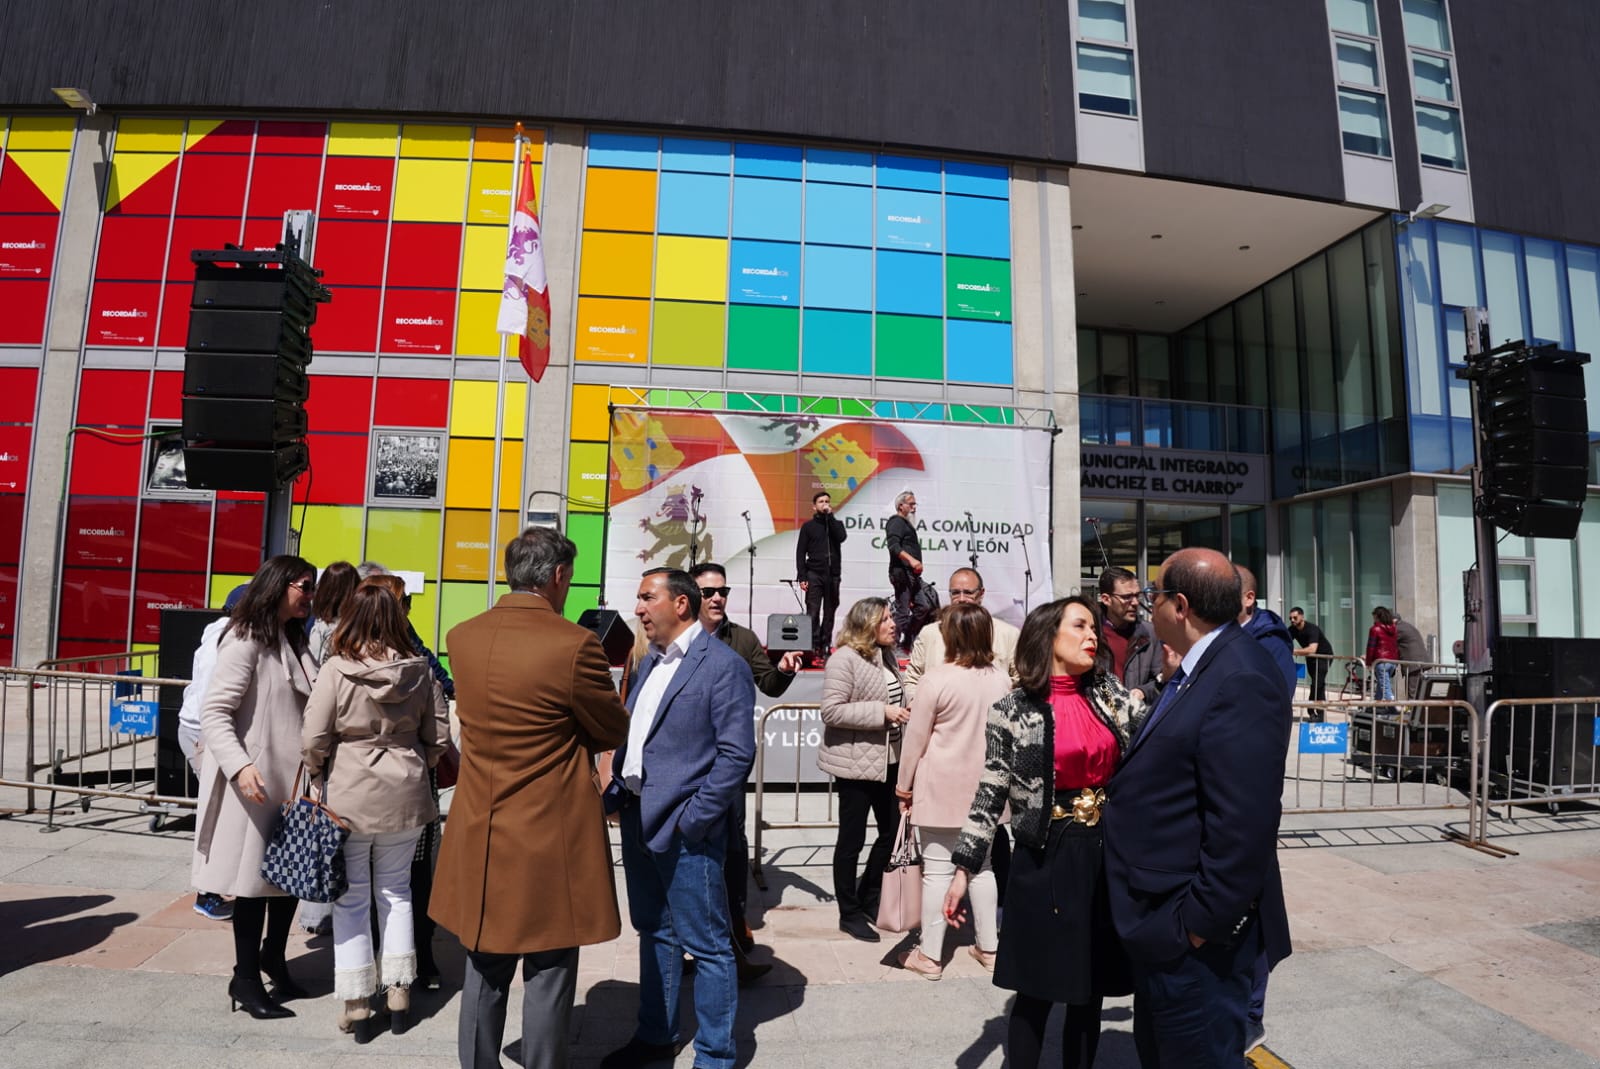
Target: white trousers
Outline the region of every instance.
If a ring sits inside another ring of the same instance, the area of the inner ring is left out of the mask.
[[[920,949],[926,957],[942,963],[947,924],[943,911],[944,898],[956,873],[952,855],[959,835],[959,828],[919,827],[917,831],[921,842],[923,871]],[[968,892],[977,949],[992,953],[997,947],[998,925],[998,891],[989,856],[985,855],[981,872],[973,874],[969,882]]]
[[[370,913],[376,900],[382,953],[382,980],[385,985],[408,986],[417,978],[410,879],[412,859],[422,828],[401,831],[375,834],[351,833],[343,849],[349,888],[332,906],[336,999],[361,999],[379,990],[379,972],[376,967]]]

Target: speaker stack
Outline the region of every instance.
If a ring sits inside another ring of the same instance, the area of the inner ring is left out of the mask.
[[[280,245],[276,250],[249,252],[237,248],[193,251],[196,275],[186,347],[182,415],[186,478],[190,488],[266,492],[283,489],[309,466],[305,404],[309,391],[306,369],[314,355],[310,333],[318,304],[329,300],[329,291],[318,282],[318,273],[291,251]]]

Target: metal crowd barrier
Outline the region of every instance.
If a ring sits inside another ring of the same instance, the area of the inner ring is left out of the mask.
[[[1321,813],[1463,809],[1470,811],[1477,794],[1479,745],[1478,714],[1466,701],[1446,700],[1394,703],[1363,699],[1348,701],[1296,701],[1284,800],[1284,813]],[[1345,727],[1342,748],[1335,729]]]
[[[23,791],[25,804],[9,811],[36,813],[39,792],[50,793],[48,831],[52,829],[57,794],[75,796],[86,812],[94,798],[138,800],[141,812],[153,814],[152,829],[158,826],[163,814],[195,808],[195,798],[158,794],[159,742],[154,731],[162,686],[186,687],[188,681],[119,674],[0,667],[0,787]]]
[[[1420,691],[1425,679],[1444,679],[1459,685],[1463,680],[1463,667],[1458,663],[1448,663],[1425,661],[1414,661],[1386,658],[1375,661],[1365,679],[1365,698],[1376,699],[1376,684],[1379,667],[1393,666],[1392,679],[1396,701],[1407,701],[1414,697],[1427,697]],[[1417,692],[1413,694],[1413,681]]]
[[[833,828],[838,826],[833,778],[827,780],[827,819],[819,821],[802,819],[800,812],[802,761],[807,752],[804,747],[794,746],[793,778],[789,781],[792,787],[792,811],[788,819],[769,820],[767,816],[767,781],[768,769],[766,743],[768,721],[775,713],[787,711],[819,711],[819,703],[788,702],[767,707],[756,726],[755,794],[754,831],[752,846],[751,873],[760,889],[767,890],[762,860],[764,831],[768,829],[812,829]]]
[[[1544,805],[1555,813],[1564,802],[1600,799],[1600,728],[1595,727],[1600,711],[1600,697],[1509,698],[1494,702],[1485,714],[1480,780],[1482,784],[1482,821],[1492,806],[1504,806],[1510,820],[1515,806]]]
[[[1313,669],[1317,665],[1326,665],[1325,690],[1329,689],[1341,699],[1365,697],[1366,678],[1368,674],[1362,658],[1349,655],[1305,654],[1296,652],[1295,657],[1305,663],[1306,671],[1304,682],[1309,699]]]
[[[124,673],[155,676],[160,652],[155,649],[129,650],[105,654],[50,659],[38,662],[34,668],[41,670],[70,671],[112,675]]]

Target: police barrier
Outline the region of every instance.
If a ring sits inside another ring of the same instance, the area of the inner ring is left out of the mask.
[[[1305,654],[1296,652],[1295,658],[1305,662],[1306,672],[1302,682],[1310,699],[1313,693],[1312,688],[1315,669],[1321,668],[1324,672],[1324,691],[1330,688],[1339,698],[1357,698],[1365,696],[1366,666],[1361,658],[1348,655]]]
[[[769,728],[769,721],[776,716],[781,723],[787,719],[801,725],[808,719],[820,719],[820,704],[815,702],[785,702],[770,706],[761,713],[756,724],[757,745],[754,771],[755,795],[751,872],[761,890],[767,890],[762,861],[764,832],[768,829],[809,829],[838,827],[832,778],[823,776],[814,766],[816,747],[781,738],[780,733]],[[826,781],[826,819],[801,819],[801,784],[816,781]],[[784,784],[792,799],[792,807],[787,818],[768,819],[769,775],[775,782]],[[793,768],[778,768],[771,755],[776,753],[793,754]],[[806,768],[804,761],[809,756],[812,765]]]
[[[195,808],[195,798],[159,795],[156,788],[160,688],[186,686],[188,680],[153,678],[136,675],[0,667],[0,786],[23,804],[6,806],[10,812],[36,813],[39,792],[48,792],[52,831],[56,795],[74,795],[86,812],[94,798],[137,800],[140,812],[153,814],[151,829],[158,826],[163,814]]]
[[[1435,692],[1433,685],[1440,682],[1447,688],[1451,686],[1459,687],[1463,681],[1463,666],[1458,663],[1448,664],[1440,662],[1414,661],[1386,658],[1375,661],[1366,675],[1364,698],[1377,699],[1378,680],[1384,668],[1388,667],[1395,699],[1401,701],[1429,697],[1444,698],[1445,694]],[[1457,691],[1450,697],[1461,697],[1461,692]]]
[[[1480,778],[1483,816],[1493,806],[1505,806],[1509,820],[1516,806],[1543,805],[1554,811],[1565,801],[1600,800],[1600,697],[1505,698],[1491,704],[1485,716]]]
[[[99,674],[118,674],[157,675],[158,649],[120,651],[107,654],[50,659],[38,662],[34,667],[39,670],[69,671]]]

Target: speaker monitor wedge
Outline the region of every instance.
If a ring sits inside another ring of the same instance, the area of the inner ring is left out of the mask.
[[[807,614],[789,613],[787,614],[772,614],[767,617],[766,647],[772,651],[790,651],[795,650],[808,651],[812,649],[812,620]]]
[[[609,663],[614,666],[620,666],[626,663],[634,645],[634,634],[617,611],[605,608],[596,608],[583,611],[579,618],[579,625],[593,632],[600,641]]]

